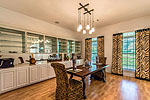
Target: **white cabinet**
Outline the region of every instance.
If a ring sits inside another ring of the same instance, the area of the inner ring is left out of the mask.
[[[48,78],[52,78],[55,77],[55,73],[53,67],[52,68],[51,63],[48,63],[48,71],[47,69],[48,73]]]
[[[66,66],[64,67],[67,68],[71,67],[71,61],[66,61],[62,63]]]
[[[48,75],[47,71],[48,69],[47,64],[42,64],[39,68],[39,70],[40,74],[39,72],[40,77],[40,81],[48,79]]]
[[[19,88],[25,86],[35,83],[48,79],[55,77],[56,77],[53,67],[52,68],[51,63],[44,63],[42,64],[29,66],[28,64],[22,65],[18,65],[18,67],[11,68],[5,69],[0,70],[0,94],[11,90]],[[63,64],[67,67],[66,68],[72,67],[72,61],[65,61],[61,62],[58,62]],[[77,65],[82,65],[84,63],[83,60],[84,59],[79,59],[81,60],[77,60]]]
[[[80,59],[76,60],[76,66],[83,65],[84,63],[84,59]]]
[[[16,69],[17,71],[16,70],[17,74],[17,87],[21,87],[29,84],[29,68],[28,67],[25,67]]]
[[[84,59],[80,59],[80,65],[83,65],[84,63]]]
[[[39,66],[33,65],[35,66],[30,67],[30,83],[34,83],[39,81],[40,77],[39,79]]]
[[[2,70],[1,73],[1,81],[0,79],[1,83],[0,81],[1,92],[3,92],[14,89],[15,87],[16,89],[16,70],[12,68],[13,69]]]

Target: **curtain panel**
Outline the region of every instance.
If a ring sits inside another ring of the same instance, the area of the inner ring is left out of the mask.
[[[85,61],[86,59],[90,61],[91,61],[91,48],[92,38],[89,38],[85,39]]]
[[[118,34],[113,34],[113,45],[112,60],[112,65],[111,70],[113,74],[122,75],[123,75],[122,60],[122,40],[123,38],[122,33],[116,33]]]
[[[97,56],[100,57],[104,57],[104,36],[101,36],[97,37]]]
[[[150,80],[150,29],[142,29],[144,30],[140,30],[136,31],[136,72],[135,77],[141,79]]]

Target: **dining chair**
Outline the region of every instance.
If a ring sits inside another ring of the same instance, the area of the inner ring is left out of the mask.
[[[91,74],[91,78],[93,78],[99,80],[103,80],[105,83],[105,79],[103,78],[106,78],[105,72],[105,68],[104,70],[99,71],[95,73]],[[99,57],[99,63],[103,63],[101,64],[106,65],[106,61],[107,57]]]
[[[56,76],[56,81],[57,85],[56,90],[56,100],[82,100],[83,96],[83,89],[82,82],[78,81],[74,79],[68,79],[68,77],[65,67],[65,65],[60,63],[52,63],[51,65],[54,69]]]

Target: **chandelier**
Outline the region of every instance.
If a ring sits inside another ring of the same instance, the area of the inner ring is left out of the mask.
[[[81,32],[82,30],[83,34],[86,34],[88,31],[89,34],[93,34],[91,33],[95,32],[94,23],[94,19],[93,21],[94,17],[94,11],[93,13],[94,9],[90,10],[88,9],[89,5],[89,3],[85,5],[83,5],[80,3],[79,2],[80,8],[78,8],[78,25],[77,32]]]

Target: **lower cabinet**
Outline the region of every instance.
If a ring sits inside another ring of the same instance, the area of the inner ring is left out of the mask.
[[[66,61],[62,63],[65,65],[66,69],[67,68],[71,67],[71,62],[73,61]]]
[[[18,68],[16,72],[17,72],[17,87],[21,87],[29,84],[29,68],[27,67],[23,68]]]
[[[30,66],[29,65],[22,67],[17,67],[5,69],[0,70],[0,94],[11,90],[19,88],[25,86],[35,83],[51,78],[55,77],[55,73],[53,67],[52,68],[51,63],[47,63],[47,64],[34,65]],[[62,63],[67,67],[65,68],[72,67],[72,61],[63,61],[65,62],[59,62]],[[82,65],[83,61],[78,61],[77,59],[77,64],[80,65]]]
[[[76,66],[83,65],[84,64],[84,60],[83,59],[79,59],[77,60],[76,61]]]
[[[35,66],[30,67],[30,83],[35,83],[39,81],[40,80],[39,75],[39,67],[35,65]]]
[[[39,67],[39,69],[40,81],[48,79],[48,73],[47,72],[48,68],[47,64],[43,64],[43,65]]]
[[[48,78],[52,78],[55,77],[55,73],[53,67],[52,68],[51,63],[48,63],[48,68],[47,72],[48,74]]]
[[[1,77],[0,75],[1,79],[0,81],[1,81],[0,85],[1,89],[0,87],[1,91],[2,92],[3,92],[11,90],[15,88],[16,88],[16,70],[14,69],[7,69],[9,70],[5,70],[1,71]]]

